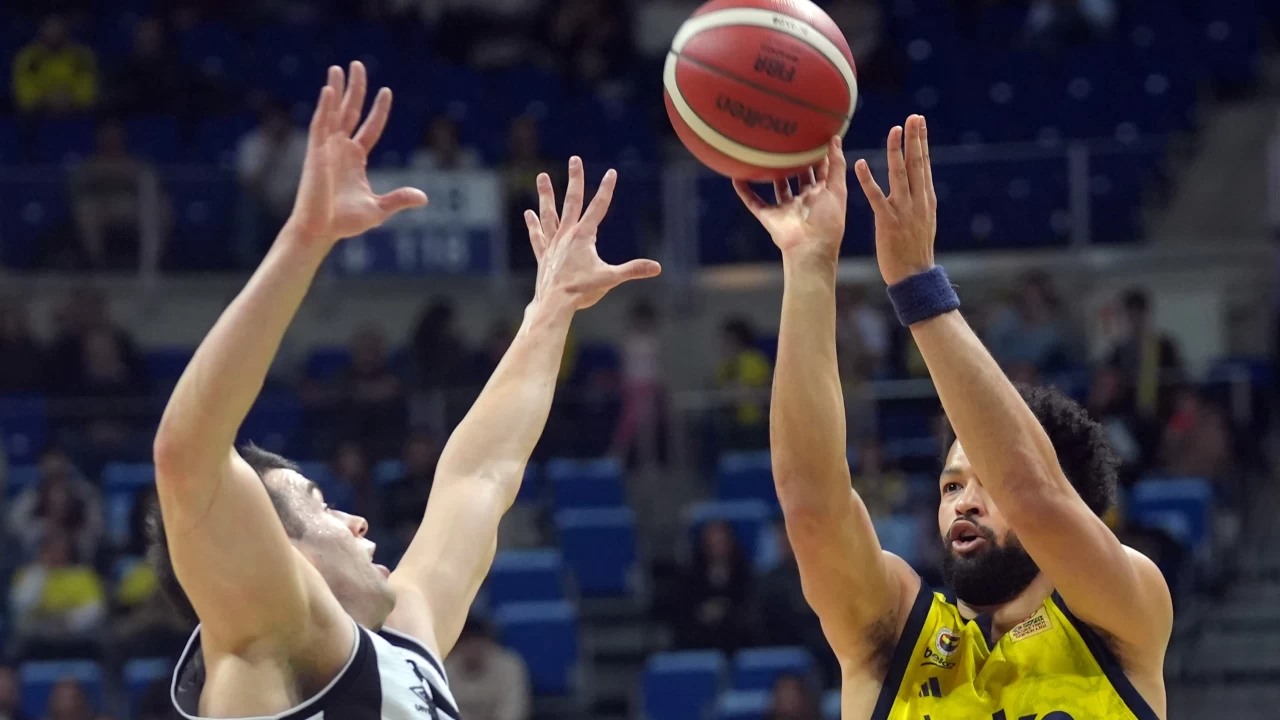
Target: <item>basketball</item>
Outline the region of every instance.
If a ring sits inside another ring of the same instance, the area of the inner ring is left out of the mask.
[[[857,102],[856,66],[847,42],[833,20],[810,0],[713,0],[703,5],[678,29],[664,66],[664,95],[668,115],[680,140],[698,160],[722,175],[743,180],[768,180],[793,176],[824,158],[830,137],[846,133]]]

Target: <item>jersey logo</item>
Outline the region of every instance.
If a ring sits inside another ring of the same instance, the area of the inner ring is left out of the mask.
[[[1035,614],[1009,631],[1012,642],[1018,642],[1042,633],[1052,629],[1053,623],[1043,606]]]
[[[926,682],[922,683],[919,697],[926,698],[930,697],[937,698],[942,698],[943,694],[940,688],[940,684],[937,677],[930,677]]]
[[[410,689],[424,704],[414,707],[418,712],[426,714],[433,720],[439,720],[440,716],[428,680],[415,662],[411,659],[404,660],[412,669],[420,684]]]
[[[939,653],[948,657],[955,653],[959,646],[960,642],[960,638],[948,627],[942,627],[935,636],[935,646]]]

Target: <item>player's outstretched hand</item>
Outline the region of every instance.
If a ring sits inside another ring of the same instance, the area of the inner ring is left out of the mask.
[[[770,234],[774,242],[785,254],[792,249],[812,249],[836,258],[844,235],[847,203],[847,165],[840,137],[833,137],[829,144],[828,153],[820,164],[797,179],[798,194],[793,193],[789,180],[779,180],[774,182],[775,204],[769,205],[745,181],[735,180],[733,185],[742,201]]]
[[[886,197],[874,178],[866,161],[859,159],[855,165],[855,172],[875,214],[877,261],[886,284],[892,285],[912,275],[930,270],[934,265],[934,243],[937,226],[937,200],[932,177],[926,123],[923,116],[911,115],[903,127],[896,126],[889,132],[887,153],[890,187],[890,195]]]
[[[361,234],[380,225],[397,212],[426,205],[427,197],[420,189],[401,188],[383,195],[375,194],[369,185],[366,169],[369,154],[379,139],[387,123],[393,95],[387,87],[380,90],[366,119],[360,124],[367,88],[367,75],[363,63],[351,63],[349,79],[337,65],[329,68],[327,85],[323,88],[310,126],[306,158],[295,204],[288,224],[303,237],[331,243]]]
[[[535,301],[563,295],[575,309],[589,308],[596,303],[609,291],[627,281],[654,277],[661,273],[661,266],[653,260],[641,259],[614,266],[602,261],[596,250],[597,231],[609,208],[617,180],[617,172],[611,168],[606,174],[594,198],[583,214],[585,180],[582,160],[575,156],[570,159],[568,188],[562,210],[557,214],[555,193],[549,176],[544,173],[538,176],[539,213],[527,209],[525,218],[532,246],[538,264]]]

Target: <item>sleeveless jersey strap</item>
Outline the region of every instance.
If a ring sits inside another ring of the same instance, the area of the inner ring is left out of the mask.
[[[1133,685],[1125,673],[1117,657],[1109,645],[1091,626],[1080,620],[1073,614],[1060,594],[1056,590],[1051,597],[1053,602],[1061,611],[1081,638],[1119,695],[1138,720],[1160,720],[1155,712]]]
[[[905,676],[917,643],[926,623],[933,600],[933,591],[922,578],[921,585],[893,654],[876,704],[870,720],[887,720],[892,709],[902,682]]]

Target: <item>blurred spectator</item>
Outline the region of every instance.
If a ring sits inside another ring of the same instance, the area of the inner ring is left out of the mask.
[[[406,441],[401,456],[403,474],[392,482],[386,493],[385,504],[385,517],[400,548],[407,548],[422,522],[433,483],[436,468],[442,448],[436,437],[424,431],[414,431]]]
[[[1122,462],[1121,479],[1127,484],[1133,481],[1140,473],[1152,448],[1150,435],[1146,428],[1133,411],[1132,397],[1125,392],[1123,375],[1116,367],[1102,366],[1095,370],[1086,403],[1089,414],[1103,426],[1110,445]]]
[[[766,646],[804,646],[818,658],[828,680],[834,683],[840,678],[838,664],[825,639],[819,619],[805,599],[796,558],[784,525],[780,523],[774,529],[779,557],[778,564],[760,577],[755,600],[755,613],[759,621],[762,634],[759,641]]]
[[[329,504],[339,507],[342,511],[365,518],[369,524],[368,537],[375,542],[388,530],[384,521],[383,507],[378,489],[374,482],[371,464],[365,450],[360,443],[348,439],[338,444],[333,456],[331,472],[338,485],[333,497],[326,498]]]
[[[96,103],[98,91],[96,59],[92,50],[73,41],[67,19],[60,15],[50,15],[42,21],[37,39],[20,50],[13,61],[13,99],[18,110],[28,113],[64,113],[89,109]]]
[[[611,79],[627,69],[634,54],[630,24],[630,14],[626,5],[606,0],[556,0],[547,6],[547,14],[542,21],[539,36],[547,42],[564,75],[587,88],[595,87],[605,80]]]
[[[1229,425],[1222,411],[1192,388],[1181,388],[1176,394],[1173,411],[1164,432],[1162,457],[1165,471],[1171,476],[1203,478],[1221,483],[1231,480],[1233,442]]]
[[[33,393],[44,389],[47,358],[44,347],[37,341],[31,329],[26,305],[16,298],[0,298],[0,394],[13,393]]]
[[[724,324],[722,330],[722,359],[716,371],[716,384],[719,389],[727,391],[732,399],[720,426],[722,441],[729,447],[736,449],[765,447],[768,439],[767,414],[768,408],[767,395],[772,376],[772,365],[767,356],[757,347],[755,333],[749,322],[735,317]]]
[[[130,365],[126,352],[117,335],[108,329],[93,329],[85,335],[83,346],[83,371],[75,395],[85,402],[85,418],[81,427],[82,459],[96,464],[99,460],[132,458],[147,455],[148,448],[139,447],[144,439],[133,436],[138,423],[138,408],[134,405],[145,389],[144,379],[136,366]]]
[[[1127,389],[1132,395],[1136,412],[1143,418],[1168,417],[1171,396],[1169,389],[1182,380],[1182,362],[1179,350],[1173,340],[1159,331],[1151,322],[1149,300],[1145,291],[1134,289],[1126,292],[1121,299],[1123,311],[1119,333],[1112,350],[1109,362],[1124,373]]]
[[[865,286],[858,285],[839,288],[837,296],[838,309],[837,336],[842,373],[846,377],[877,378],[885,371],[890,342],[889,326],[885,311],[869,303]]]
[[[1054,50],[1067,45],[1080,44],[1108,31],[1115,23],[1117,11],[1114,0],[1032,0],[1027,17],[1025,31],[1030,42],[1043,49]]]
[[[774,683],[771,707],[765,720],[822,720],[821,706],[817,694],[806,679],[793,673],[787,673],[778,677]]]
[[[307,137],[304,131],[294,126],[287,109],[278,103],[270,102],[263,108],[259,127],[242,137],[237,148],[236,169],[242,192],[239,205],[238,258],[244,267],[255,267],[270,241],[283,225],[292,209],[306,154]]]
[[[730,654],[750,642],[748,605],[751,589],[751,561],[738,541],[730,525],[722,521],[712,521],[702,526],[682,588],[681,612],[675,631],[677,645],[686,648],[715,648]]]
[[[1061,370],[1067,363],[1068,354],[1066,334],[1061,317],[1060,303],[1047,275],[1037,272],[1025,276],[1013,302],[996,313],[988,332],[991,352],[1006,370],[1021,365],[1030,365],[1041,373]]]
[[[466,376],[467,352],[458,327],[455,308],[449,299],[437,299],[426,308],[419,319],[411,341],[411,349],[414,366],[414,379],[417,386],[434,388],[456,386]]]
[[[413,154],[409,163],[411,168],[418,170],[431,170],[446,171],[476,169],[482,165],[481,157],[474,148],[462,145],[459,138],[459,129],[456,122],[449,116],[442,115],[436,118],[425,130],[422,144]]]
[[[0,720],[27,720],[27,716],[22,711],[21,685],[17,673],[11,665],[0,665]]]
[[[478,351],[472,384],[480,388],[486,384],[506,353],[514,339],[514,324],[505,319],[498,319],[492,324],[483,347]]]
[[[84,559],[95,558],[104,530],[102,503],[98,490],[82,476],[64,453],[56,449],[47,451],[42,455],[38,466],[39,478],[36,484],[19,494],[8,509],[7,528],[9,535],[19,542],[26,556],[31,557],[48,537],[58,534],[66,536],[72,544],[75,554]]]
[[[858,448],[858,471],[852,476],[852,484],[873,517],[890,515],[900,509],[907,499],[907,478],[887,456],[879,439],[873,436],[864,438]]]
[[[531,716],[531,690],[526,666],[520,656],[498,644],[492,630],[485,621],[469,617],[456,644],[446,660],[445,667],[460,714],[468,720],[528,720]]]
[[[507,146],[508,156],[502,168],[507,202],[508,227],[510,231],[509,244],[509,259],[514,269],[534,269],[536,265],[523,220],[523,214],[526,209],[535,209],[539,207],[536,183],[536,176],[542,172],[552,172],[542,154],[537,120],[528,114],[513,118],[508,130]],[[558,175],[552,173],[553,184]]]
[[[342,420],[346,427],[346,436],[361,441],[377,458],[392,455],[399,450],[406,427],[406,410],[403,382],[390,366],[387,338],[378,327],[370,325],[358,329],[350,343],[351,365],[340,381]]]
[[[25,658],[91,657],[99,654],[99,633],[106,615],[105,593],[102,581],[92,566],[77,561],[70,538],[60,531],[48,534],[42,542],[37,558],[16,571],[10,590],[10,606],[13,625],[14,655]]]
[[[643,463],[659,459],[661,408],[665,385],[661,361],[661,345],[657,327],[657,312],[650,303],[642,301],[632,306],[629,315],[629,325],[622,339],[621,362],[623,403],[620,418],[610,446],[610,455],[630,458],[636,452]]]
[[[94,720],[95,715],[84,689],[76,680],[67,678],[57,681],[50,693],[45,715],[46,720]]]
[[[120,267],[141,261],[144,268],[154,271],[158,264],[162,243],[171,222],[171,212],[154,166],[129,154],[124,127],[116,122],[109,121],[101,124],[97,132],[97,147],[93,155],[72,171],[69,190],[78,233],[85,260],[91,268],[100,269],[110,265]],[[110,262],[117,257],[123,258],[120,262]]]
[[[159,114],[189,117],[207,112],[217,105],[222,95],[219,88],[211,84],[204,75],[191,71],[176,53],[172,41],[163,22],[156,18],[145,18],[137,22],[134,31],[134,40],[130,55],[115,67],[111,88],[110,104],[113,111],[126,114]]]
[[[70,395],[79,391],[87,374],[85,363],[85,346],[87,338],[95,331],[105,331],[112,334],[132,377],[142,377],[141,359],[132,336],[110,317],[110,299],[101,291],[83,284],[73,289],[63,304],[58,308],[54,319],[56,331],[51,357],[51,377],[58,379],[50,389],[56,393]]]
[[[153,566],[144,560],[148,544],[147,522],[158,510],[158,498],[153,485],[138,494],[130,514],[130,534],[117,565],[118,574],[113,600],[110,648],[115,657],[165,657],[174,655],[183,647],[190,629],[159,590],[159,582]]]

